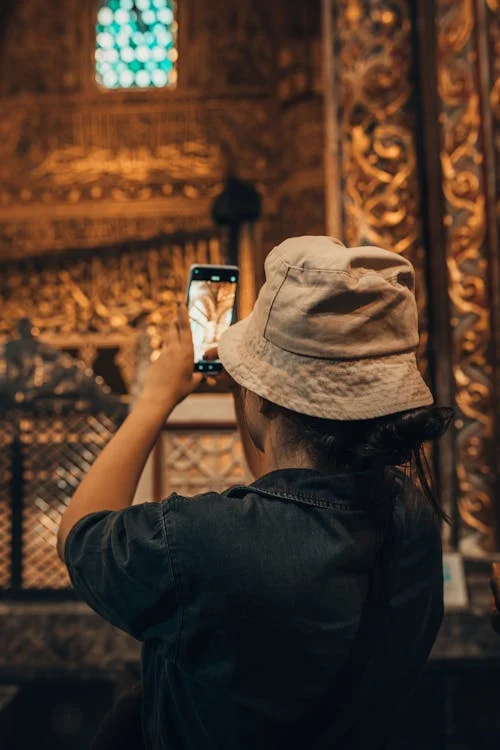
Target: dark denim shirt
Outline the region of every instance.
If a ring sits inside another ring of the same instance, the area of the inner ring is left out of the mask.
[[[160,503],[146,503],[115,512],[97,512],[80,520],[69,534],[64,554],[75,590],[101,616],[143,642],[142,667],[144,696],[143,725],[146,747],[155,750],[294,750],[293,725],[313,709],[340,671],[355,638],[377,547],[377,536],[369,507],[387,487],[378,488],[369,474],[329,475],[310,470],[292,469],[270,473],[249,486],[187,499],[176,495]],[[352,702],[353,748],[380,748],[388,738],[399,707],[412,690],[438,632],[443,612],[441,539],[439,529],[426,506],[417,514],[406,510],[401,481],[394,474],[395,502],[390,536],[389,599],[377,641]],[[340,719],[331,705],[331,727]]]

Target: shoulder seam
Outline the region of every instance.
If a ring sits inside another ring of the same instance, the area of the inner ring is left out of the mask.
[[[165,501],[160,503],[160,511],[163,533],[171,572],[175,587],[176,597],[179,613],[179,624],[175,640],[174,653],[174,662],[178,663],[184,619],[184,602],[181,594],[178,576],[176,575],[174,563],[172,559],[171,546],[169,540],[166,515]],[[178,496],[174,493],[167,502],[170,503],[176,503]]]

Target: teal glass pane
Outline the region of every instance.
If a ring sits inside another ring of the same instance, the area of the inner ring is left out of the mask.
[[[177,80],[177,62],[175,0],[101,0],[96,21],[96,49],[95,58],[97,83],[106,88],[157,88],[174,85]]]

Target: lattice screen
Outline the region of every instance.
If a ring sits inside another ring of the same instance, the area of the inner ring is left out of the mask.
[[[11,465],[11,446],[14,434],[14,429],[12,424],[7,421],[2,421],[0,432],[0,587],[4,588],[10,585],[11,559],[11,548],[12,514],[10,498],[10,492],[12,476]]]
[[[168,430],[162,433],[162,495],[166,497],[174,492],[188,497],[208,491],[222,491],[233,485],[245,484],[251,480],[244,458],[240,437],[236,429],[199,430]]]
[[[0,586],[12,590],[55,590],[69,588],[70,584],[64,565],[59,561],[56,552],[56,540],[60,519],[73,493],[87,470],[115,431],[121,420],[121,410],[115,414],[98,413],[91,415],[74,412],[64,415],[14,415],[10,413],[1,420],[3,445],[0,460]],[[16,514],[19,518],[19,533],[13,528],[11,520]],[[11,446],[15,443],[19,449],[13,452]],[[13,475],[18,481],[12,484]]]

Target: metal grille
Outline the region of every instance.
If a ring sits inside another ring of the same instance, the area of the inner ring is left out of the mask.
[[[60,562],[56,550],[57,534],[61,517],[79,483],[97,456],[116,430],[123,416],[123,411],[121,407],[113,414],[98,413],[94,414],[71,412],[64,415],[50,414],[20,414],[8,413],[8,419],[2,419],[2,440],[19,446],[19,452],[3,450],[0,466],[0,586],[15,591],[40,591],[68,589],[70,584],[64,564]],[[17,514],[20,520],[18,535],[10,520]],[[19,478],[19,492],[12,491],[15,486],[10,480],[13,474]],[[19,561],[17,574],[13,557]]]
[[[1,424],[0,435],[0,587],[7,587],[10,582],[11,566],[12,512],[10,499],[12,474],[11,467],[11,448],[14,432],[13,426],[10,423],[6,422]]]

